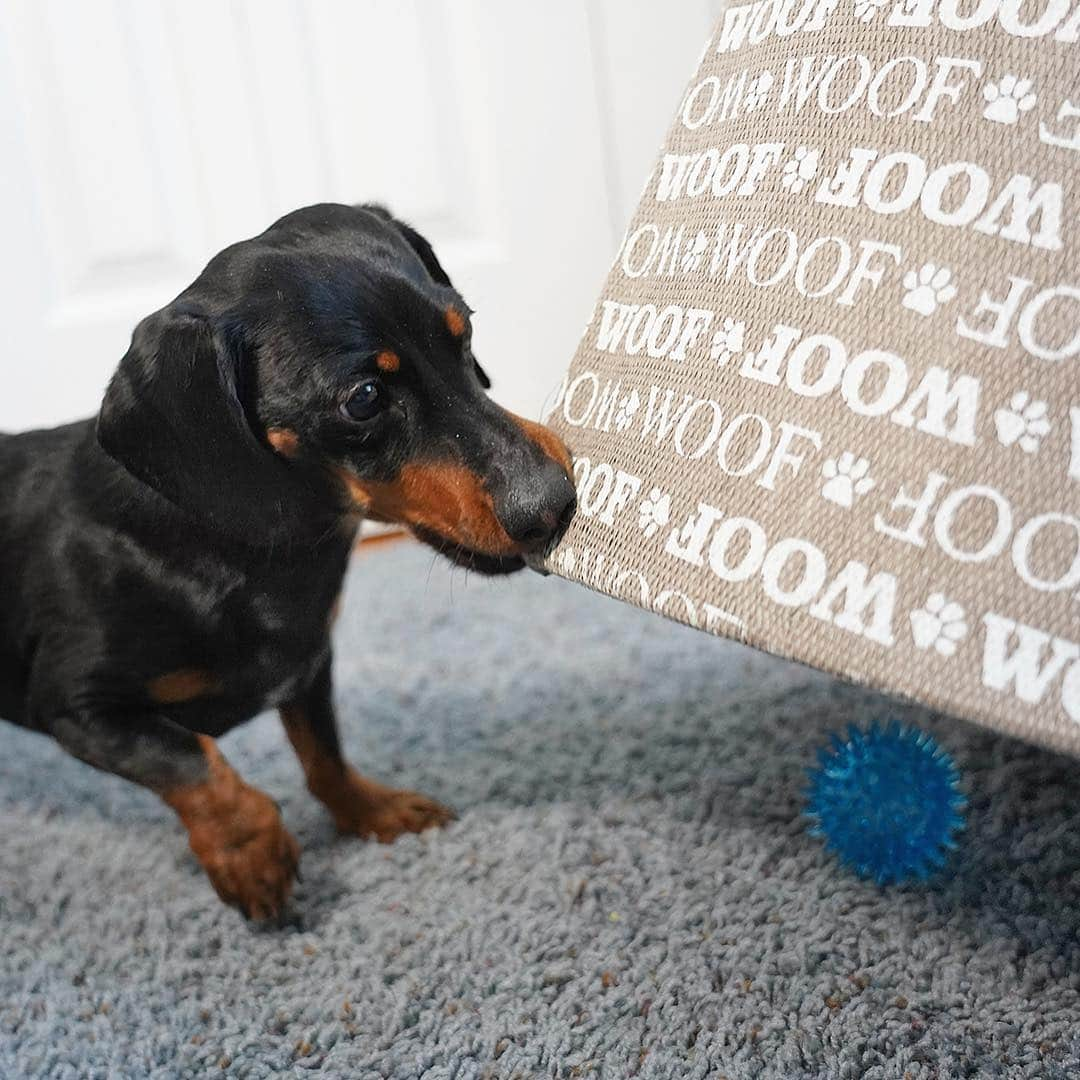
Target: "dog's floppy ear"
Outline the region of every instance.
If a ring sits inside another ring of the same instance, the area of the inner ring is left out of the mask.
[[[409,225],[397,218],[384,206],[377,204],[367,204],[359,208],[374,214],[389,224],[393,225],[419,258],[430,276],[436,283],[453,288],[452,283],[436,256],[430,242]]]
[[[416,253],[434,281],[445,286],[453,287],[451,281],[438,260],[431,245],[422,235],[407,224],[397,219],[390,217],[406,240]]]
[[[384,207],[377,204],[372,204],[362,208],[374,213],[394,226],[416,254],[432,279],[439,284],[453,288],[452,283],[436,256],[430,243],[425,237],[406,223],[395,217]],[[482,386],[486,389],[492,388],[490,378],[478,362],[474,358],[475,371]]]
[[[242,400],[246,372],[245,347],[239,329],[175,304],[143,320],[135,330],[130,347],[108,386],[98,418],[97,437],[102,448],[128,471],[191,516],[250,544],[281,543],[311,511],[312,492],[256,435],[249,424]]]

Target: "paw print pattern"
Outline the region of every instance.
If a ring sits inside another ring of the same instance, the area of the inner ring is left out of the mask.
[[[743,111],[748,112],[761,108],[766,102],[774,80],[772,73],[768,71],[763,71],[750,82],[747,88],[743,102]]]
[[[874,481],[869,475],[869,461],[864,458],[856,459],[853,453],[846,451],[837,459],[826,459],[822,469],[822,475],[825,480],[821,490],[822,497],[848,510],[854,505],[856,497],[861,497],[874,487]]]
[[[723,322],[723,328],[714,334],[711,345],[710,356],[719,366],[724,366],[735,356],[742,352],[745,342],[745,323],[726,316]]]
[[[559,568],[565,573],[573,573],[576,565],[576,557],[573,549],[569,547],[565,547],[556,554],[556,562]]]
[[[639,527],[647,538],[651,538],[662,528],[669,524],[671,512],[671,495],[654,486],[646,498],[642,500],[639,506]]]
[[[819,161],[819,152],[804,146],[799,146],[795,152],[794,158],[790,160],[784,165],[781,178],[782,185],[793,193],[799,193],[817,173]]]
[[[920,269],[907,271],[903,279],[903,286],[906,292],[902,302],[904,307],[925,317],[934,314],[938,307],[953,300],[957,294],[957,289],[952,283],[952,271],[946,267],[939,268],[931,263],[926,263]]]
[[[1050,432],[1051,424],[1047,416],[1048,408],[1046,401],[1032,400],[1028,391],[1018,391],[1011,399],[1008,406],[995,410],[994,419],[999,444],[1006,447],[1016,444],[1026,453],[1031,454],[1038,451],[1042,438]]]
[[[698,269],[708,245],[708,238],[704,231],[699,231],[692,244],[688,244],[681,259],[681,269],[683,273],[692,273]]]
[[[624,432],[630,425],[641,404],[641,399],[636,389],[633,389],[621,399],[616,410],[614,421],[617,431]]]
[[[854,9],[855,16],[861,21],[865,23],[871,22],[882,8],[886,5],[887,0],[855,0]]]
[[[923,651],[934,649],[942,656],[950,657],[955,654],[958,643],[964,639],[968,632],[965,611],[958,603],[948,600],[944,594],[936,592],[928,596],[923,608],[911,612],[909,616],[913,640],[916,647]]]
[[[985,85],[982,94],[988,103],[983,112],[984,118],[993,122],[1009,125],[1015,124],[1019,120],[1022,113],[1030,111],[1036,104],[1037,96],[1032,90],[1033,84],[1032,80],[1009,74],[996,83],[992,82]]]

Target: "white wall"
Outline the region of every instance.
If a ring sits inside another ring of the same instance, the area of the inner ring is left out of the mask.
[[[612,254],[708,32],[719,0],[338,0],[0,0],[0,235],[5,241],[0,263],[0,431],[52,424],[92,413],[137,320],[175,296],[218,248],[260,230],[288,209],[322,200],[384,201],[428,235],[477,315],[476,348],[506,404],[532,416],[569,361]]]

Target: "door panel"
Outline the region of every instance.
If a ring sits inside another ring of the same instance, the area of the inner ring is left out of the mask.
[[[567,364],[621,231],[622,206],[637,190],[623,175],[662,139],[662,125],[648,113],[635,127],[620,96],[628,86],[658,87],[665,121],[706,30],[705,0],[688,0],[687,18],[673,20],[668,6],[630,0],[508,5],[500,0],[0,0],[0,214],[8,249],[2,261],[1,431],[64,421],[92,413],[138,318],[168,302],[225,245],[257,232],[287,210],[318,201],[382,201],[430,237],[455,282],[475,309],[478,356],[495,378],[497,396],[509,406],[532,416]],[[656,53],[662,7],[665,47]]]

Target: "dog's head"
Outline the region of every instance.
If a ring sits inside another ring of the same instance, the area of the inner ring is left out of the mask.
[[[97,436],[106,452],[184,511],[248,542],[268,544],[310,534],[329,511],[401,524],[454,560],[492,574],[516,569],[560,536],[575,506],[568,451],[554,434],[497,406],[485,393],[489,384],[471,349],[471,312],[448,278],[425,239],[381,208],[325,204],[291,213],[259,236],[224,250],[174,303],[140,323],[104,398]]]

